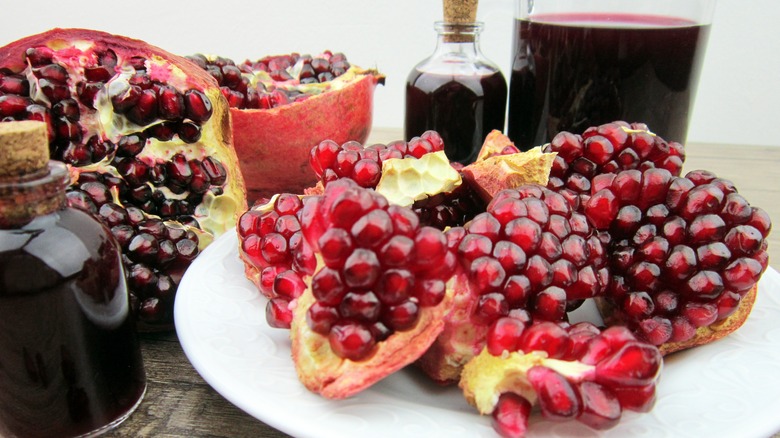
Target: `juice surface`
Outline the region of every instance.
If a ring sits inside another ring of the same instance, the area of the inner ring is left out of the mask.
[[[673,17],[621,14],[549,14],[534,17],[530,20],[517,20],[515,24],[515,48],[510,82],[508,135],[520,147],[525,149],[548,142],[560,131],[580,133],[588,127],[617,120],[646,123],[650,129],[668,141],[685,142],[690,112],[702,64],[709,27]]]

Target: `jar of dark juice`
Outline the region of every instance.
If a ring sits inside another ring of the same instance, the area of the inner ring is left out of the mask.
[[[466,23],[437,22],[434,27],[438,33],[437,45],[433,54],[415,67],[408,76],[406,87],[405,135],[406,141],[428,130],[435,130],[442,136],[446,154],[450,161],[466,164],[474,161],[485,138],[492,129],[504,130],[507,93],[506,80],[496,65],[484,56],[479,47],[479,35],[484,25],[478,22]]]
[[[685,142],[692,107],[702,66],[715,0],[662,0],[654,1],[628,0],[617,2],[609,0],[562,0],[550,1],[516,0],[518,7],[516,16],[508,117],[508,135],[521,150],[547,143],[561,130],[581,134],[586,128],[618,120],[645,123],[654,132],[668,141]]]
[[[145,394],[146,378],[134,325],[129,312],[129,300],[118,246],[105,226],[86,212],[66,207],[65,191],[71,178],[65,164],[48,161],[47,129],[42,122],[0,122],[0,437],[56,437],[93,436],[116,426],[134,411]]]

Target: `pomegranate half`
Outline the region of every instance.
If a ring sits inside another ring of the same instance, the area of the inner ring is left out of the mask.
[[[216,79],[229,103],[233,126],[233,139],[247,187],[250,204],[262,198],[268,198],[277,193],[300,193],[318,181],[309,166],[309,151],[326,138],[340,144],[349,141],[364,142],[369,135],[372,121],[373,92],[377,84],[384,84],[384,76],[375,69],[364,69],[349,63],[343,54],[326,51],[316,56],[293,54],[268,56],[256,61],[246,61],[240,65],[225,57],[209,57],[199,54],[188,57],[206,70]]]
[[[70,204],[90,210],[108,226],[121,245],[133,309],[145,329],[171,328],[174,295],[182,273],[203,247],[215,237],[235,225],[238,215],[246,210],[245,188],[231,140],[231,127],[228,105],[214,79],[192,62],[138,40],[85,29],[54,29],[44,33],[27,37],[0,48],[0,121],[39,120],[48,123],[51,157],[72,166],[72,183],[67,194]]]

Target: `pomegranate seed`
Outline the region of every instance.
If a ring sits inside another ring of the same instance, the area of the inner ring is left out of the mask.
[[[500,394],[496,406],[491,414],[493,427],[503,438],[519,438],[525,436],[528,428],[528,420],[531,413],[531,403],[523,397],[513,393],[508,393]]]
[[[374,339],[370,330],[361,324],[345,322],[347,323],[337,323],[332,326],[328,337],[330,346],[338,356],[355,361],[359,361],[367,359],[373,353],[375,344]]]
[[[546,418],[557,420],[575,418],[580,415],[582,407],[577,393],[573,386],[559,373],[549,368],[541,366],[533,366],[527,372],[527,377],[529,381],[534,388],[538,396],[542,414]]]
[[[599,430],[604,430],[614,427],[618,422],[622,413],[621,405],[617,397],[608,389],[603,386],[593,382],[585,381],[579,384],[577,388],[582,401],[582,414],[576,419],[592,428]]]

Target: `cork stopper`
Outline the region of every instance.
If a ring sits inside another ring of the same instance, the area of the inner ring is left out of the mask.
[[[16,121],[0,123],[0,178],[26,175],[35,173],[46,168],[49,160],[49,150],[46,123],[38,121]]]
[[[445,23],[459,24],[468,23],[474,23],[476,20],[478,0],[443,0],[444,18]]]
[[[466,25],[476,23],[478,0],[443,0],[444,24],[446,26],[451,25],[451,29],[458,29],[458,25]],[[460,34],[456,32],[444,36],[446,41],[458,43],[474,41],[474,35]]]

